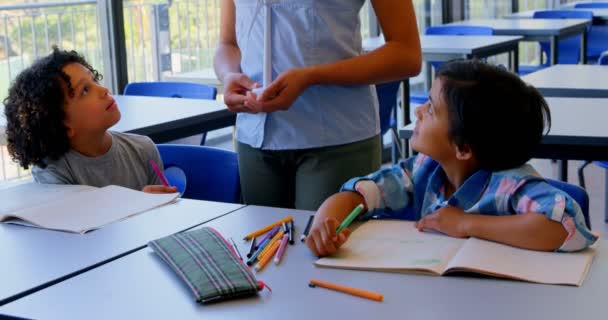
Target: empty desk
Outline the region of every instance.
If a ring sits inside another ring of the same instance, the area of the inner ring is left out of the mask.
[[[551,41],[551,51],[550,64],[553,65],[558,61],[558,40],[573,35],[581,34],[581,55],[585,64],[586,60],[586,28],[591,22],[590,20],[580,19],[476,19],[451,23],[451,25],[463,25],[484,26],[493,27],[495,35],[516,35],[523,36],[525,41]]]
[[[608,98],[608,66],[596,65],[555,65],[527,75],[521,79],[537,88],[545,97],[570,97],[593,98]]]
[[[116,95],[115,99],[122,115],[121,120],[110,130],[133,133],[149,136],[154,142],[159,143],[165,142],[198,134],[209,131],[234,125],[237,116],[228,110],[222,101],[211,100],[134,96],[124,96]]]

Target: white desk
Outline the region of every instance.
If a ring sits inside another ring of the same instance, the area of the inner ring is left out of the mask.
[[[608,98],[608,66],[596,65],[555,65],[524,76],[522,79],[534,86],[546,97],[570,97],[593,98]]]
[[[149,241],[193,227],[242,207],[242,205],[181,199],[178,203],[161,207],[109,225],[83,235],[0,223],[0,305],[17,298],[29,292],[37,290],[95,267],[144,247]]]
[[[126,96],[116,95],[115,98],[122,115],[121,120],[111,130],[134,133],[148,136],[157,143],[165,142],[194,135],[200,133],[234,125],[237,116],[228,110],[223,101],[211,100],[153,97],[135,96]]]
[[[164,76],[164,81],[189,82],[198,83],[216,87],[219,93],[223,93],[223,85],[217,77],[213,68],[205,68],[205,69],[186,72],[176,73],[169,75]]]
[[[558,59],[558,44],[559,40],[570,36],[579,34],[582,35],[581,40],[581,56],[583,60],[583,64],[586,63],[586,28],[591,22],[590,20],[580,19],[476,19],[456,22],[449,25],[462,25],[485,26],[492,27],[495,35],[514,35],[523,36],[525,41],[550,41],[552,50],[550,60],[551,65],[557,64]]]
[[[423,60],[428,61],[446,61],[461,58],[465,59],[476,58],[485,58],[503,53],[513,54],[513,58],[517,59],[518,53],[518,42],[524,38],[521,36],[478,36],[464,35],[460,36],[446,35],[420,35],[420,40]],[[368,51],[376,49],[385,43],[384,38],[381,36],[365,39],[363,42],[363,50]],[[517,60],[513,64],[513,68],[516,73],[517,70]]]
[[[156,143],[161,143],[198,134],[204,132],[231,126],[235,124],[236,114],[230,112],[222,101],[211,100],[154,97],[114,95],[114,97],[121,112],[121,120],[110,130],[140,134],[148,136]],[[0,118],[0,142],[4,141],[5,137],[4,130],[6,126],[6,120],[3,114]]]
[[[570,8],[567,10],[586,11],[591,11],[593,14],[593,24],[604,24],[608,23],[608,9],[600,8]],[[504,16],[504,18],[509,19],[532,19],[536,11],[553,10],[551,9],[539,9],[535,10],[530,10],[514,13]]]
[[[605,311],[604,297],[608,289],[608,279],[605,271],[608,266],[608,243],[602,243],[584,285],[580,287],[554,286],[485,278],[450,276],[446,277],[319,268],[312,266],[315,259],[303,243],[297,242],[296,246],[289,246],[280,266],[270,265],[257,276],[272,288],[273,292],[263,291],[256,297],[205,305],[197,304],[188,288],[177,277],[149,248],[144,249],[46,289],[1,307],[0,313],[38,319],[117,319],[303,319],[461,319],[465,320],[488,319],[565,319],[602,318]],[[249,206],[207,224],[215,227],[226,237],[241,238],[250,231],[290,214],[294,215],[297,229],[302,231],[309,212]],[[384,294],[384,302],[377,302],[319,288],[309,288],[306,283],[313,278],[335,282],[378,292]],[[248,246],[244,243],[239,243],[241,252]]]

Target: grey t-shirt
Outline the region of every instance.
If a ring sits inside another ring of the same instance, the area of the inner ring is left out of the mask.
[[[162,184],[148,160],[154,160],[162,170],[162,163],[158,150],[150,138],[139,135],[115,132],[109,132],[112,136],[112,144],[109,151],[105,154],[97,157],[88,157],[72,149],[58,160],[47,160],[47,165],[45,169],[35,166],[31,169],[35,180],[40,183],[53,184],[75,184],[101,187],[109,185],[117,185],[141,191],[145,185],[158,185]]]

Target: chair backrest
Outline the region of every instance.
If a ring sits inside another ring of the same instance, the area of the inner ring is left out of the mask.
[[[580,59],[580,51],[581,36],[573,36],[559,40],[559,52],[558,63],[563,64],[578,64]],[[543,10],[534,12],[533,18],[538,19],[586,19],[593,20],[593,14],[591,11],[572,10]],[[539,41],[541,49],[547,57],[550,57],[551,52],[550,47],[550,42],[546,41]]]
[[[533,13],[533,18],[550,19],[593,19],[593,14],[591,11],[575,10],[540,10]]]
[[[578,3],[574,5],[574,8],[608,8],[608,3],[604,2],[587,2],[585,3]]]
[[[578,203],[582,210],[586,226],[591,230],[591,225],[589,215],[589,198],[587,192],[582,188],[576,185],[569,184],[565,182],[551,179],[546,179],[547,182],[558,189],[562,190],[575,200]]]
[[[239,176],[237,154],[231,151],[202,146],[169,144],[157,144],[163,162],[167,178],[172,185],[183,184],[184,177],[176,170],[171,173],[171,168],[178,167],[185,175],[185,192],[181,195],[185,198],[236,203],[240,203],[240,180]]]
[[[150,96],[161,97],[185,98],[196,99],[200,99],[215,100],[217,93],[217,88],[203,84],[183,82],[134,82],[127,84],[124,90],[124,95]]]
[[[395,116],[397,96],[400,82],[398,81],[375,85],[379,103],[379,114],[381,133],[383,136],[388,130],[388,129],[396,125]]]
[[[608,51],[604,51],[600,56],[598,60],[598,64],[601,65],[608,65]]]
[[[425,34],[430,35],[493,35],[493,28],[485,26],[471,26],[449,25],[445,25],[441,26],[431,26],[426,29]]]

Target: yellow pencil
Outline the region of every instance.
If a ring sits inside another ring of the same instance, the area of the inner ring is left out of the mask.
[[[276,242],[280,242],[279,239],[283,238],[284,232],[285,231],[281,230],[277,232],[277,233],[269,242],[266,246],[258,256],[257,261],[262,260],[263,257],[268,253],[270,249],[274,244]]]
[[[259,261],[255,268],[256,272],[262,271],[264,268],[272,258],[277,250],[278,250],[280,243],[281,242],[273,242],[272,246],[265,256]]]
[[[249,240],[260,235],[265,233],[269,231],[273,228],[278,225],[279,226],[292,220],[294,219],[291,215],[284,218],[265,227],[255,231],[251,233],[244,237],[244,240]]]

